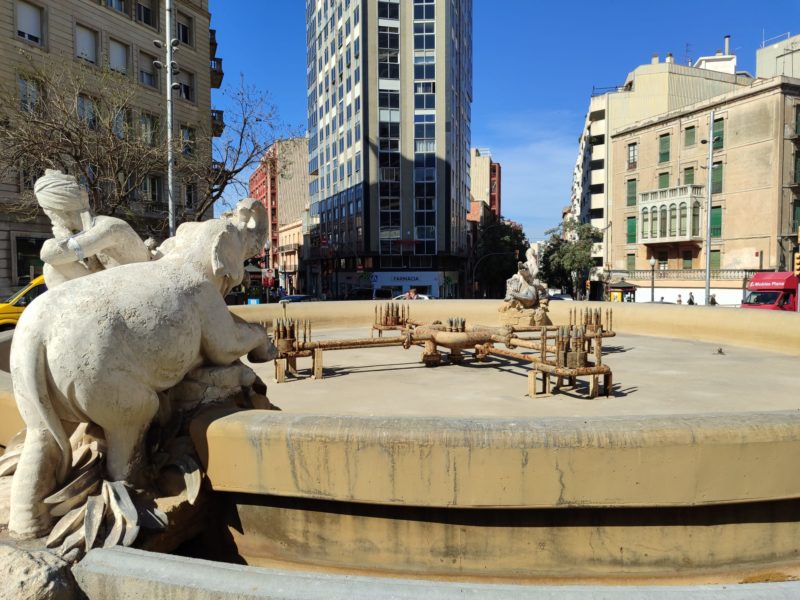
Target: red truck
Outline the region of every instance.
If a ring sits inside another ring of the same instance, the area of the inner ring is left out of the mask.
[[[749,308],[797,312],[798,290],[798,277],[790,272],[759,272],[754,275],[747,285],[747,292],[741,308]]]

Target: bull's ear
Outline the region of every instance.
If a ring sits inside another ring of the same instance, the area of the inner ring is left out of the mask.
[[[214,277],[227,277],[233,286],[237,285],[242,280],[244,272],[243,265],[243,251],[239,232],[234,227],[226,227],[214,237],[211,248],[211,267]]]

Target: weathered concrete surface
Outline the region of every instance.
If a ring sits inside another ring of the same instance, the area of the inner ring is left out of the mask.
[[[245,567],[171,556],[158,555],[130,549],[115,548],[107,550],[92,550],[73,571],[81,589],[90,600],[113,598],[120,600],[140,600],[144,598],[159,598],[203,600],[390,600],[449,600],[460,599],[490,600],[525,599],[568,600],[591,598],[597,600],[630,600],[634,599],[677,600],[684,598],[742,600],[762,600],[796,599],[800,593],[800,582],[784,582],[765,584],[671,586],[563,586],[463,583],[311,573],[288,570]]]
[[[43,550],[33,550],[0,542],[0,600],[72,600],[77,598],[77,590],[67,562],[50,552]]]

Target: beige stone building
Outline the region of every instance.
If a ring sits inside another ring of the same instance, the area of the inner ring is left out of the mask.
[[[628,281],[649,289],[654,278],[655,300],[673,301],[691,291],[698,302],[704,302],[709,140],[712,144],[711,173],[711,217],[710,238],[712,290],[723,305],[741,302],[743,284],[755,269],[790,270],[794,239],[800,220],[798,138],[800,119],[800,79],[779,76],[754,80],[750,85],[622,127],[611,133],[612,183],[608,265],[614,280],[624,277]],[[636,300],[649,300],[651,295],[640,290]],[[650,258],[655,259],[655,268],[651,272]],[[710,126],[711,110],[714,120]]]
[[[165,0],[4,0],[0,5],[0,85],[17,87],[24,78],[21,49],[40,57],[71,57],[88,69],[107,66],[136,82],[139,92],[132,107],[133,118],[157,128],[166,121],[165,94],[165,73],[152,65],[154,60],[164,60],[163,51],[155,47],[153,40],[165,40]],[[175,56],[181,71],[176,77],[174,127],[176,137],[201,128],[219,132],[224,123],[221,111],[211,111],[211,88],[220,86],[222,78],[222,60],[216,57],[217,46],[213,30],[209,30],[208,0],[175,0],[175,38],[179,40],[180,50]],[[30,221],[12,218],[8,211],[0,211],[0,293],[7,294],[30,276],[42,273],[38,255],[42,242],[51,235],[48,220],[43,217]],[[143,192],[154,213],[166,212],[167,190],[166,173],[152,173]],[[20,179],[0,183],[0,203],[14,201],[25,183]],[[178,203],[190,207],[198,191],[192,182],[178,182]]]
[[[700,58],[691,65],[677,64],[670,53],[664,61],[654,54],[649,64],[640,65],[628,74],[623,84],[610,88],[595,88],[590,100],[583,130],[579,139],[578,155],[573,172],[570,203],[565,213],[565,218],[591,224],[604,232],[604,242],[597,244],[594,249],[595,271],[592,275],[592,299],[599,299],[604,291],[601,276],[609,258],[607,240],[614,200],[619,192],[611,175],[615,170],[614,157],[610,150],[610,137],[613,132],[637,122],[747,86],[753,81],[751,75],[737,71],[737,57],[729,50],[729,38],[725,38],[724,49],[714,55]]]

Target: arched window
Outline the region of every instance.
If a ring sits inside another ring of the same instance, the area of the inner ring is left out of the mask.
[[[688,210],[686,202],[680,204],[679,209],[679,236],[686,236],[687,232],[687,224]]]
[[[662,239],[667,237],[668,226],[667,208],[665,204],[660,207],[660,221],[659,225],[660,227],[659,231],[659,235]]]
[[[676,236],[677,230],[677,207],[675,204],[671,204],[669,208],[669,235],[672,237]]]
[[[692,211],[691,224],[691,236],[700,236],[700,203],[696,201],[693,205]]]
[[[649,230],[649,208],[643,208],[641,216],[641,238],[648,238]]]
[[[658,227],[657,208],[652,206],[650,210],[651,224],[651,238],[656,239],[658,236]]]

